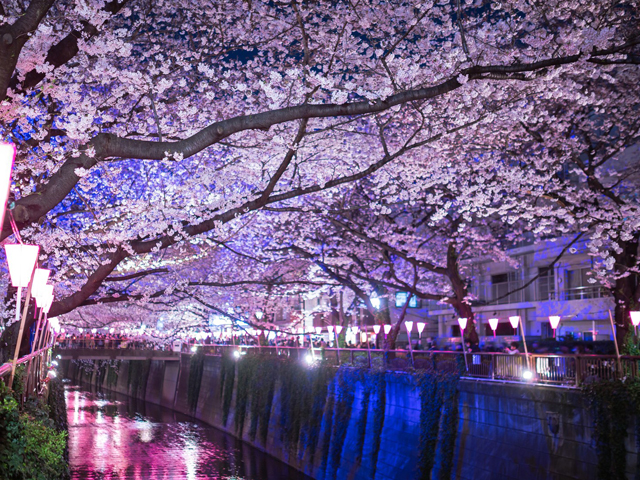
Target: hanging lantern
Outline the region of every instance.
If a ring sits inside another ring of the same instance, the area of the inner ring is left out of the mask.
[[[334,330],[334,326],[333,325],[329,325],[328,327],[327,325],[327,329],[330,335],[331,334],[332,334]]]
[[[53,297],[53,292],[54,286],[49,284],[45,284],[45,285],[41,287],[39,295],[35,297],[36,301],[36,307],[45,309],[44,308],[48,301],[49,301],[49,297]],[[48,314],[48,309],[44,311]],[[49,306],[50,308],[50,303]]]
[[[413,325],[413,321],[406,321],[404,322],[408,333],[411,333]]]
[[[46,284],[49,278],[50,270],[46,269],[36,268],[33,275],[32,290],[32,296],[37,299],[42,294],[42,289]]]
[[[339,335],[341,332],[343,328],[341,325],[336,325],[335,328],[336,335]]]
[[[44,300],[43,298],[41,307],[45,314],[48,314],[53,302],[54,297],[53,290],[53,286],[51,286],[50,292],[45,293]]]
[[[315,327],[315,330],[317,335],[321,335],[322,331],[322,327]]]
[[[34,268],[36,264],[40,247],[36,245],[12,244],[5,245],[6,254],[12,286],[17,287],[28,287]]]
[[[639,324],[640,326],[640,311],[631,311],[630,313],[631,321],[634,327],[637,327]]]
[[[418,322],[417,325],[417,329],[419,333],[420,336],[425,329],[426,323],[422,322]]]
[[[389,324],[385,324],[384,327],[384,331],[385,335],[388,335],[391,330],[392,326]]]
[[[513,329],[517,329],[519,325],[520,321],[520,317],[518,316],[510,316],[509,319]]]
[[[377,335],[380,333],[381,326],[379,325],[374,325],[373,328],[374,333]]]

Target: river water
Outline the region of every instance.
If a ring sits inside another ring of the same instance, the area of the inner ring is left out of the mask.
[[[310,480],[310,478],[279,461],[219,430],[186,416],[170,410],[116,393],[88,391],[83,387],[67,385],[65,394],[69,427],[69,452],[72,480],[179,480],[225,479],[234,480]]]

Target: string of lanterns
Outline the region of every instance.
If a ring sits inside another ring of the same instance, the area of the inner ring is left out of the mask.
[[[10,222],[17,244],[4,244],[12,287],[17,288],[16,299],[15,321],[20,323],[19,331],[8,386],[12,387],[27,314],[31,298],[35,299],[37,320],[36,335],[32,344],[31,353],[37,350],[38,345],[48,345],[51,328],[59,330],[59,323],[53,319],[48,319],[48,314],[54,298],[53,285],[47,284],[51,270],[37,268],[40,246],[23,243],[13,218],[10,213]],[[11,180],[12,169],[14,164],[16,151],[14,145],[0,142],[0,225],[4,225],[4,218]],[[20,317],[22,294],[24,288],[27,292],[23,310]]]

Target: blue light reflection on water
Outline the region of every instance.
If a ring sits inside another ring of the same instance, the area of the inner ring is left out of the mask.
[[[90,392],[81,387],[68,385],[65,392],[69,427],[69,458],[73,480],[201,480],[205,479],[240,480],[310,480],[306,476],[271,457],[243,443],[221,431],[173,411],[112,392]]]

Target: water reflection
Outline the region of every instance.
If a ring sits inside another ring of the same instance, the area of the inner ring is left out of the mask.
[[[213,479],[254,480],[310,480],[306,476],[261,452],[214,428],[167,409],[111,392],[90,392],[76,386],[66,386],[66,397],[69,427],[69,452],[73,480],[172,480],[185,479],[190,480]]]

